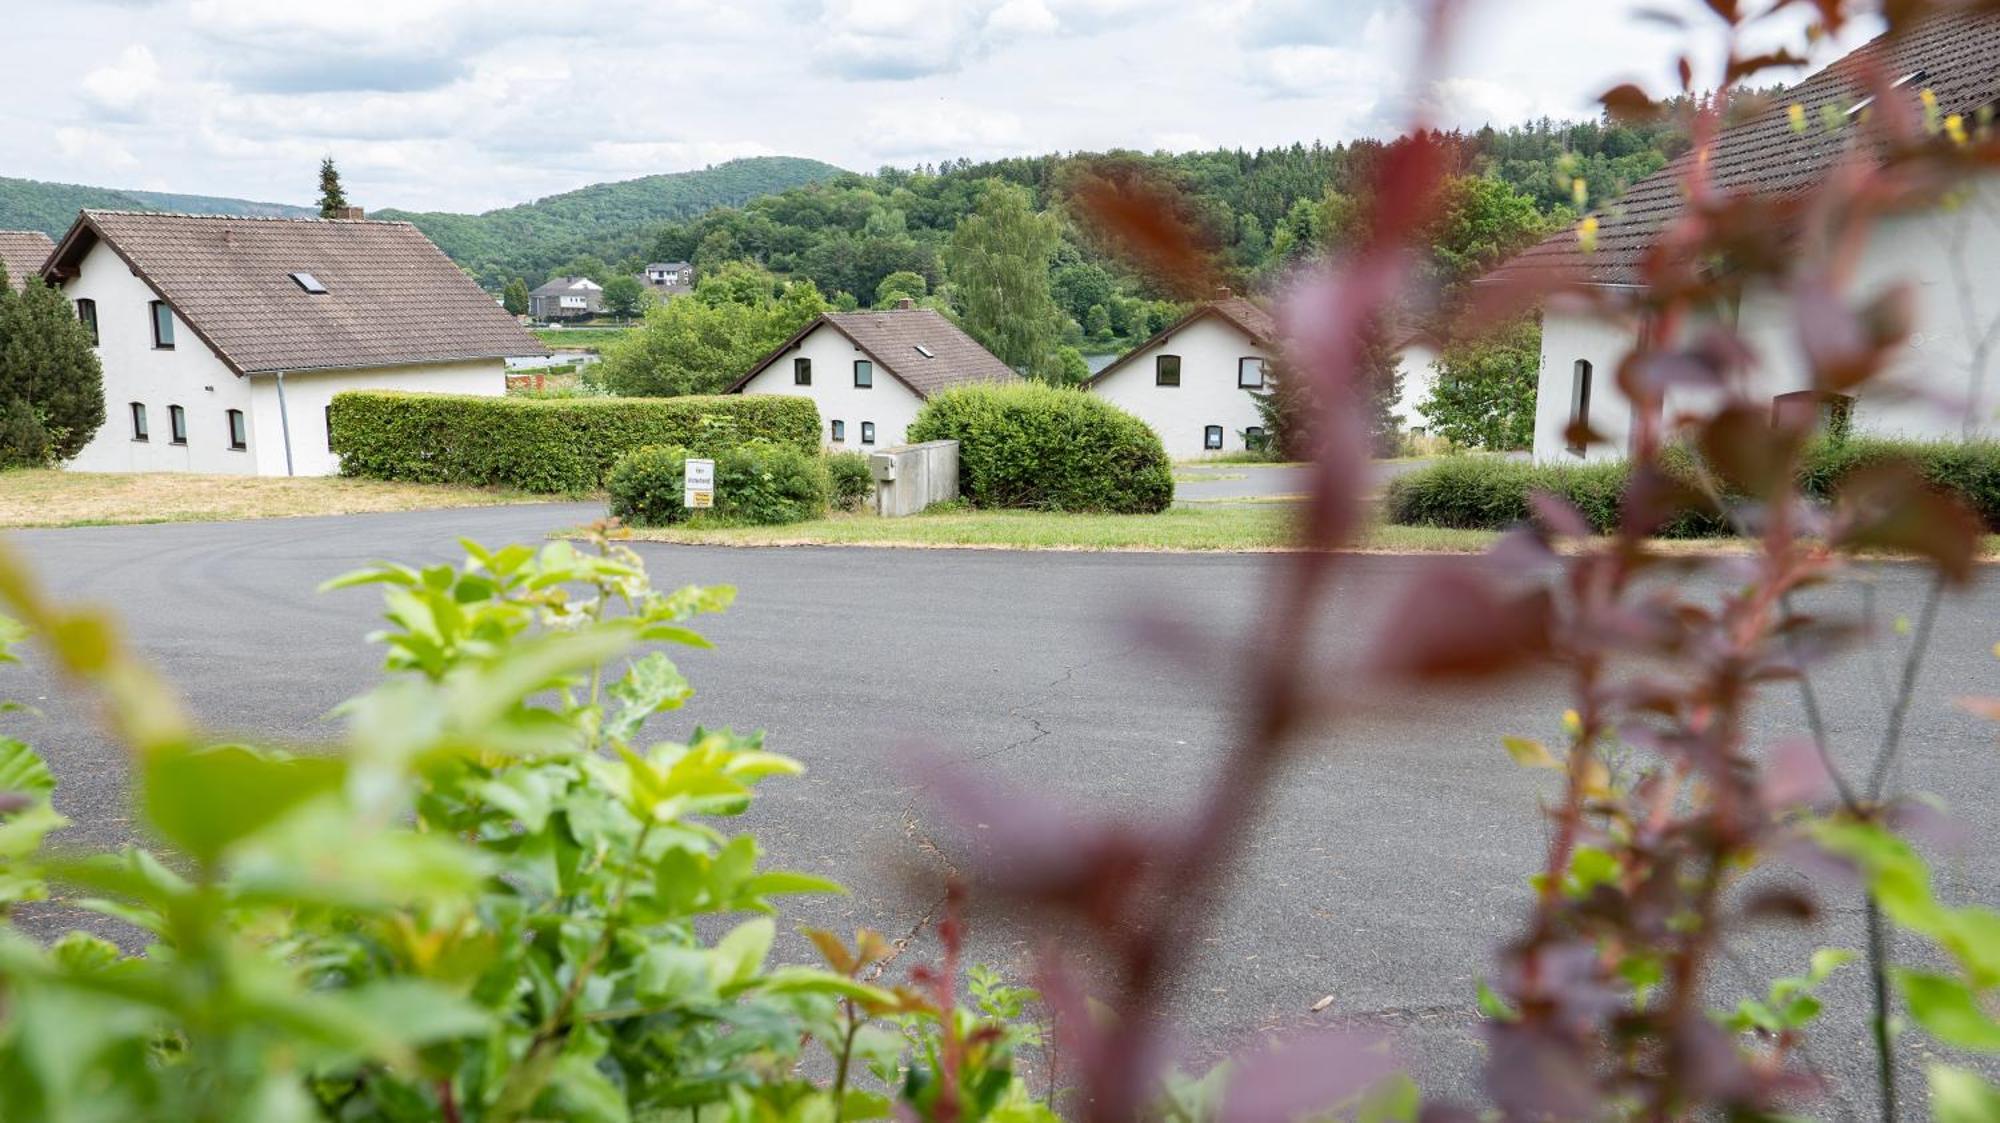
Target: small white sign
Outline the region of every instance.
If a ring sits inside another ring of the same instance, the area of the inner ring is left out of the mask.
[[[689,459],[684,462],[684,507],[691,509],[708,509],[714,507],[714,461],[705,459]]]

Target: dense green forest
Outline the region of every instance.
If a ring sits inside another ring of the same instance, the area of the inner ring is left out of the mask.
[[[1293,265],[1337,244],[1366,207],[1357,197],[1390,142],[1365,140],[1345,144],[1176,154],[1076,153],[844,175],[656,227],[633,253],[609,245],[562,267],[579,272],[623,271],[643,260],[692,260],[704,274],[732,261],[752,261],[782,276],[811,281],[840,307],[884,303],[888,297],[916,294],[955,307],[949,258],[953,234],[994,179],[1026,191],[1034,210],[1056,216],[1059,236],[1048,264],[1062,342],[1088,349],[1143,336],[1173,310],[1162,306],[1172,295],[1121,269],[1110,252],[1067,216],[1064,198],[1079,176],[1143,175],[1173,185],[1185,200],[1182,218],[1208,242],[1234,284],[1245,290],[1263,289]],[[1436,231],[1431,269],[1445,287],[1575,216],[1579,203],[1596,207],[1685,149],[1685,131],[1670,121],[1644,126],[1542,120],[1526,126],[1441,135],[1460,180]]]
[[[790,157],[759,157],[734,160],[705,169],[595,185],[529,203],[475,215],[434,212],[378,211],[376,217],[411,221],[486,286],[497,291],[509,280],[521,276],[533,287],[545,280],[553,269],[580,255],[632,260],[634,273],[649,243],[649,232],[668,221],[686,220],[712,208],[744,204],[756,198],[843,175],[842,169],[814,160]]]
[[[113,189],[0,177],[0,229],[40,230],[58,239],[74,223],[78,211],[84,208],[167,211],[198,214],[231,214],[291,217],[305,217],[316,213],[307,208],[221,197],[173,194],[125,189]]]

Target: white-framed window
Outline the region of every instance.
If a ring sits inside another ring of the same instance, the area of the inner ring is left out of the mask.
[[[1262,389],[1265,382],[1265,360],[1261,357],[1240,357],[1238,382],[1239,388],[1254,389]]]
[[[171,443],[177,445],[184,445],[188,444],[186,418],[184,407],[177,404],[170,404],[169,409]]]
[[[1570,433],[1566,450],[1579,458],[1585,455],[1586,445],[1583,435],[1588,430],[1593,377],[1593,366],[1589,361],[1579,359],[1573,364],[1572,387],[1572,399],[1569,428]]]
[[[132,440],[140,442],[149,441],[149,429],[146,406],[139,402],[133,402],[129,405],[133,433]]]
[[[231,409],[226,412],[230,445],[231,450],[242,451],[247,449],[247,430],[244,412],[240,410]]]
[[[794,384],[800,386],[812,386],[812,365],[810,357],[795,357],[793,362]]]
[[[831,423],[831,440],[834,442],[844,442],[846,433],[844,420],[835,419]]]
[[[858,388],[872,388],[873,364],[868,360],[854,360],[854,386]]]
[[[874,422],[862,422],[861,427],[861,438],[860,443],[864,445],[873,445],[876,441],[876,428]]]
[[[1205,427],[1204,438],[1204,449],[1209,450],[1222,450],[1224,446],[1224,427],[1219,425],[1210,425]]]
[[[174,319],[171,308],[164,302],[155,300],[150,305],[154,349],[174,349],[175,345]]]
[[[1177,387],[1181,385],[1181,357],[1177,355],[1163,354],[1156,357],[1156,385],[1164,387]]]

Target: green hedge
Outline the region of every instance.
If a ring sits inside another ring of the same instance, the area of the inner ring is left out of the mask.
[[[845,451],[828,454],[827,461],[834,503],[844,510],[856,510],[863,506],[876,490],[868,455],[860,452]]]
[[[945,391],[929,400],[907,432],[908,443],[951,439],[960,442],[961,489],[965,499],[978,507],[1152,514],[1171,506],[1174,492],[1171,464],[1157,435],[1143,422],[1088,393],[1032,383],[972,386]]]
[[[695,515],[724,524],[776,525],[824,516],[831,496],[831,477],[826,458],[815,452],[805,452],[792,445],[756,440],[727,447],[715,454],[715,506],[707,512],[692,511],[684,506],[684,461],[692,454],[682,447],[649,447],[629,453],[614,466],[607,480],[611,514],[635,526],[660,526],[686,522]]]
[[[748,440],[762,439],[817,453],[821,428],[815,404],[807,398],[770,395],[741,395],[652,399],[591,398],[549,399],[358,391],[335,395],[330,414],[332,446],[345,475],[405,481],[505,487],[539,493],[582,493],[600,488],[612,466],[625,454],[646,446],[682,446],[709,455]]]
[[[1629,470],[1623,461],[1580,465],[1542,465],[1485,457],[1451,457],[1391,481],[1385,500],[1385,515],[1391,523],[1473,529],[1503,529],[1529,519],[1529,496],[1537,491],[1555,494],[1574,505],[1597,532],[1615,529]],[[1807,496],[1824,501],[1833,498],[1842,480],[1860,467],[1889,462],[1909,463],[1936,488],[1964,499],[1989,530],[2000,531],[2000,441],[1927,442],[1851,437],[1845,441],[1820,440],[1808,445],[1801,458],[1800,487]],[[1696,505],[1659,528],[1665,537],[1721,536],[1733,532],[1719,512]],[[1683,449],[1669,449],[1664,458],[1670,472],[1693,482],[1696,477],[1693,456]]]

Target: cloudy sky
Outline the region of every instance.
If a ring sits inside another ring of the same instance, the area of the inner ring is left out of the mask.
[[[804,155],[861,170],[939,160],[1114,147],[1157,149],[1272,145],[1392,134],[1406,111],[1412,4],[1395,0],[586,0],[572,4],[491,0],[0,0],[11,39],[9,96],[0,100],[0,175],[308,203],[323,153],[340,161],[351,198],[370,207],[483,210],[609,179],[694,168],[745,154]],[[1631,13],[1693,0],[1482,0],[1464,34],[1451,79],[1434,95],[1445,123],[1468,126],[1589,113],[1595,93],[1628,78],[1665,91],[1675,35]]]

